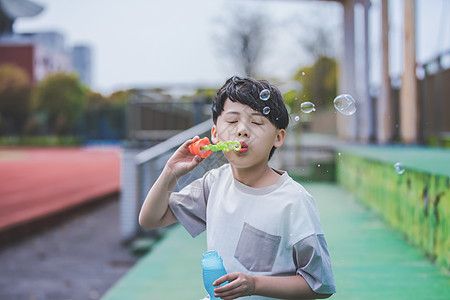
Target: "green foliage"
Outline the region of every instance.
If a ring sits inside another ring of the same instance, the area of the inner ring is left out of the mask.
[[[17,133],[21,132],[23,128],[30,110],[30,105],[31,83],[30,79],[26,72],[21,68],[13,65],[2,65],[0,68],[0,130],[8,131]]]
[[[108,103],[114,106],[123,106],[128,102],[130,95],[130,91],[122,90],[112,93],[107,99]]]
[[[88,88],[85,92],[86,96],[86,107],[87,109],[92,108],[97,108],[102,106],[105,105],[106,101],[104,97],[101,93],[95,92],[89,89]]]
[[[47,120],[50,128],[52,128],[57,135],[66,134],[71,131],[77,119],[83,110],[86,104],[85,90],[83,88],[76,75],[71,74],[57,73],[58,74],[49,75],[36,87],[33,100],[35,109],[39,112],[44,112],[47,116]]]
[[[106,97],[99,93],[88,89],[85,91],[87,104],[86,107],[88,109],[96,109],[105,108],[107,109],[113,107],[123,107],[127,103],[130,96],[130,92],[122,90],[117,91]]]
[[[202,98],[210,100],[212,103],[212,101],[215,96],[217,92],[217,89],[209,88],[205,88],[201,89],[197,89],[196,93],[192,96],[189,98],[197,99]]]
[[[69,147],[78,146],[82,144],[82,140],[78,137],[72,136],[64,136],[60,137],[56,136],[10,136],[6,137],[0,137],[0,146],[25,146],[30,147],[28,146],[37,147],[60,147],[65,146]]]
[[[316,104],[316,106],[332,106],[332,104],[337,92],[337,63],[335,59],[323,56],[320,56],[316,62],[311,66],[300,69],[293,79],[300,82],[303,86],[302,93],[302,100],[310,101]]]
[[[300,95],[299,91],[295,90],[291,90],[287,92],[282,96],[287,107],[288,106],[289,107],[291,111],[295,111],[300,105],[300,101],[299,99]]]

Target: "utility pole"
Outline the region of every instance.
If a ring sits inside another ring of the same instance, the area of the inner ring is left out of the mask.
[[[392,141],[392,114],[391,91],[391,82],[389,72],[389,12],[388,8],[389,2],[388,0],[382,0],[381,5],[381,12],[382,37],[381,41],[382,47],[382,60],[381,71],[382,75],[381,90],[380,96],[377,102],[377,140],[379,144],[386,144]]]
[[[416,69],[416,41],[415,18],[415,12],[416,0],[404,0],[404,69],[400,93],[400,128],[401,138],[404,144],[416,144],[418,139],[418,101],[417,92]]]

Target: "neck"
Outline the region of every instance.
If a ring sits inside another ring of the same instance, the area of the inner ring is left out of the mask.
[[[260,188],[269,186],[275,184],[279,180],[280,175],[271,168],[269,166],[266,162],[265,164],[261,165],[253,166],[249,168],[245,168],[231,167],[234,178],[240,182],[248,186],[256,188]]]

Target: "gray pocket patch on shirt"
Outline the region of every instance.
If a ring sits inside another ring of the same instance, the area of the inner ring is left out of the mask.
[[[271,235],[252,226],[245,222],[242,230],[234,256],[248,271],[261,272],[269,272],[272,270],[281,240],[280,236]]]

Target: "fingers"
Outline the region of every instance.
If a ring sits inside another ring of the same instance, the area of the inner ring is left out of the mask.
[[[220,286],[214,289],[214,292],[219,294],[228,292],[235,289],[240,286],[240,281],[236,280],[238,277],[238,273],[231,273],[223,276],[217,279],[213,284],[215,286]],[[222,286],[221,287],[220,285],[226,282],[230,282],[226,284]]]
[[[199,156],[195,156],[192,160],[190,164],[187,166],[187,170],[190,171],[191,171],[199,165],[204,159]]]
[[[189,145],[195,142],[200,139],[199,136],[197,136],[193,137],[193,138],[186,141],[183,145],[183,147],[187,147],[185,148],[189,147]]]
[[[239,287],[234,289],[233,290],[221,292],[214,292],[214,296],[218,298],[226,300],[229,299],[235,299],[244,296],[249,295],[243,292],[245,291],[243,288]]]
[[[199,165],[199,164],[204,160],[206,159],[199,156],[195,156],[193,160],[193,163],[195,167]]]
[[[214,289],[215,295],[216,297],[220,297],[222,299],[235,299],[239,297],[251,295],[254,290],[254,283],[251,277],[242,273],[236,272],[234,273],[230,273],[221,277],[212,284],[216,286],[228,281],[230,282]]]
[[[216,280],[213,283],[214,286],[218,286],[226,282],[226,281],[230,281],[230,282],[236,279],[237,278],[239,273],[229,273],[220,277]]]
[[[178,149],[179,150],[185,151],[188,150],[190,145],[200,139],[198,138],[200,137],[196,136],[191,139],[185,141]]]

